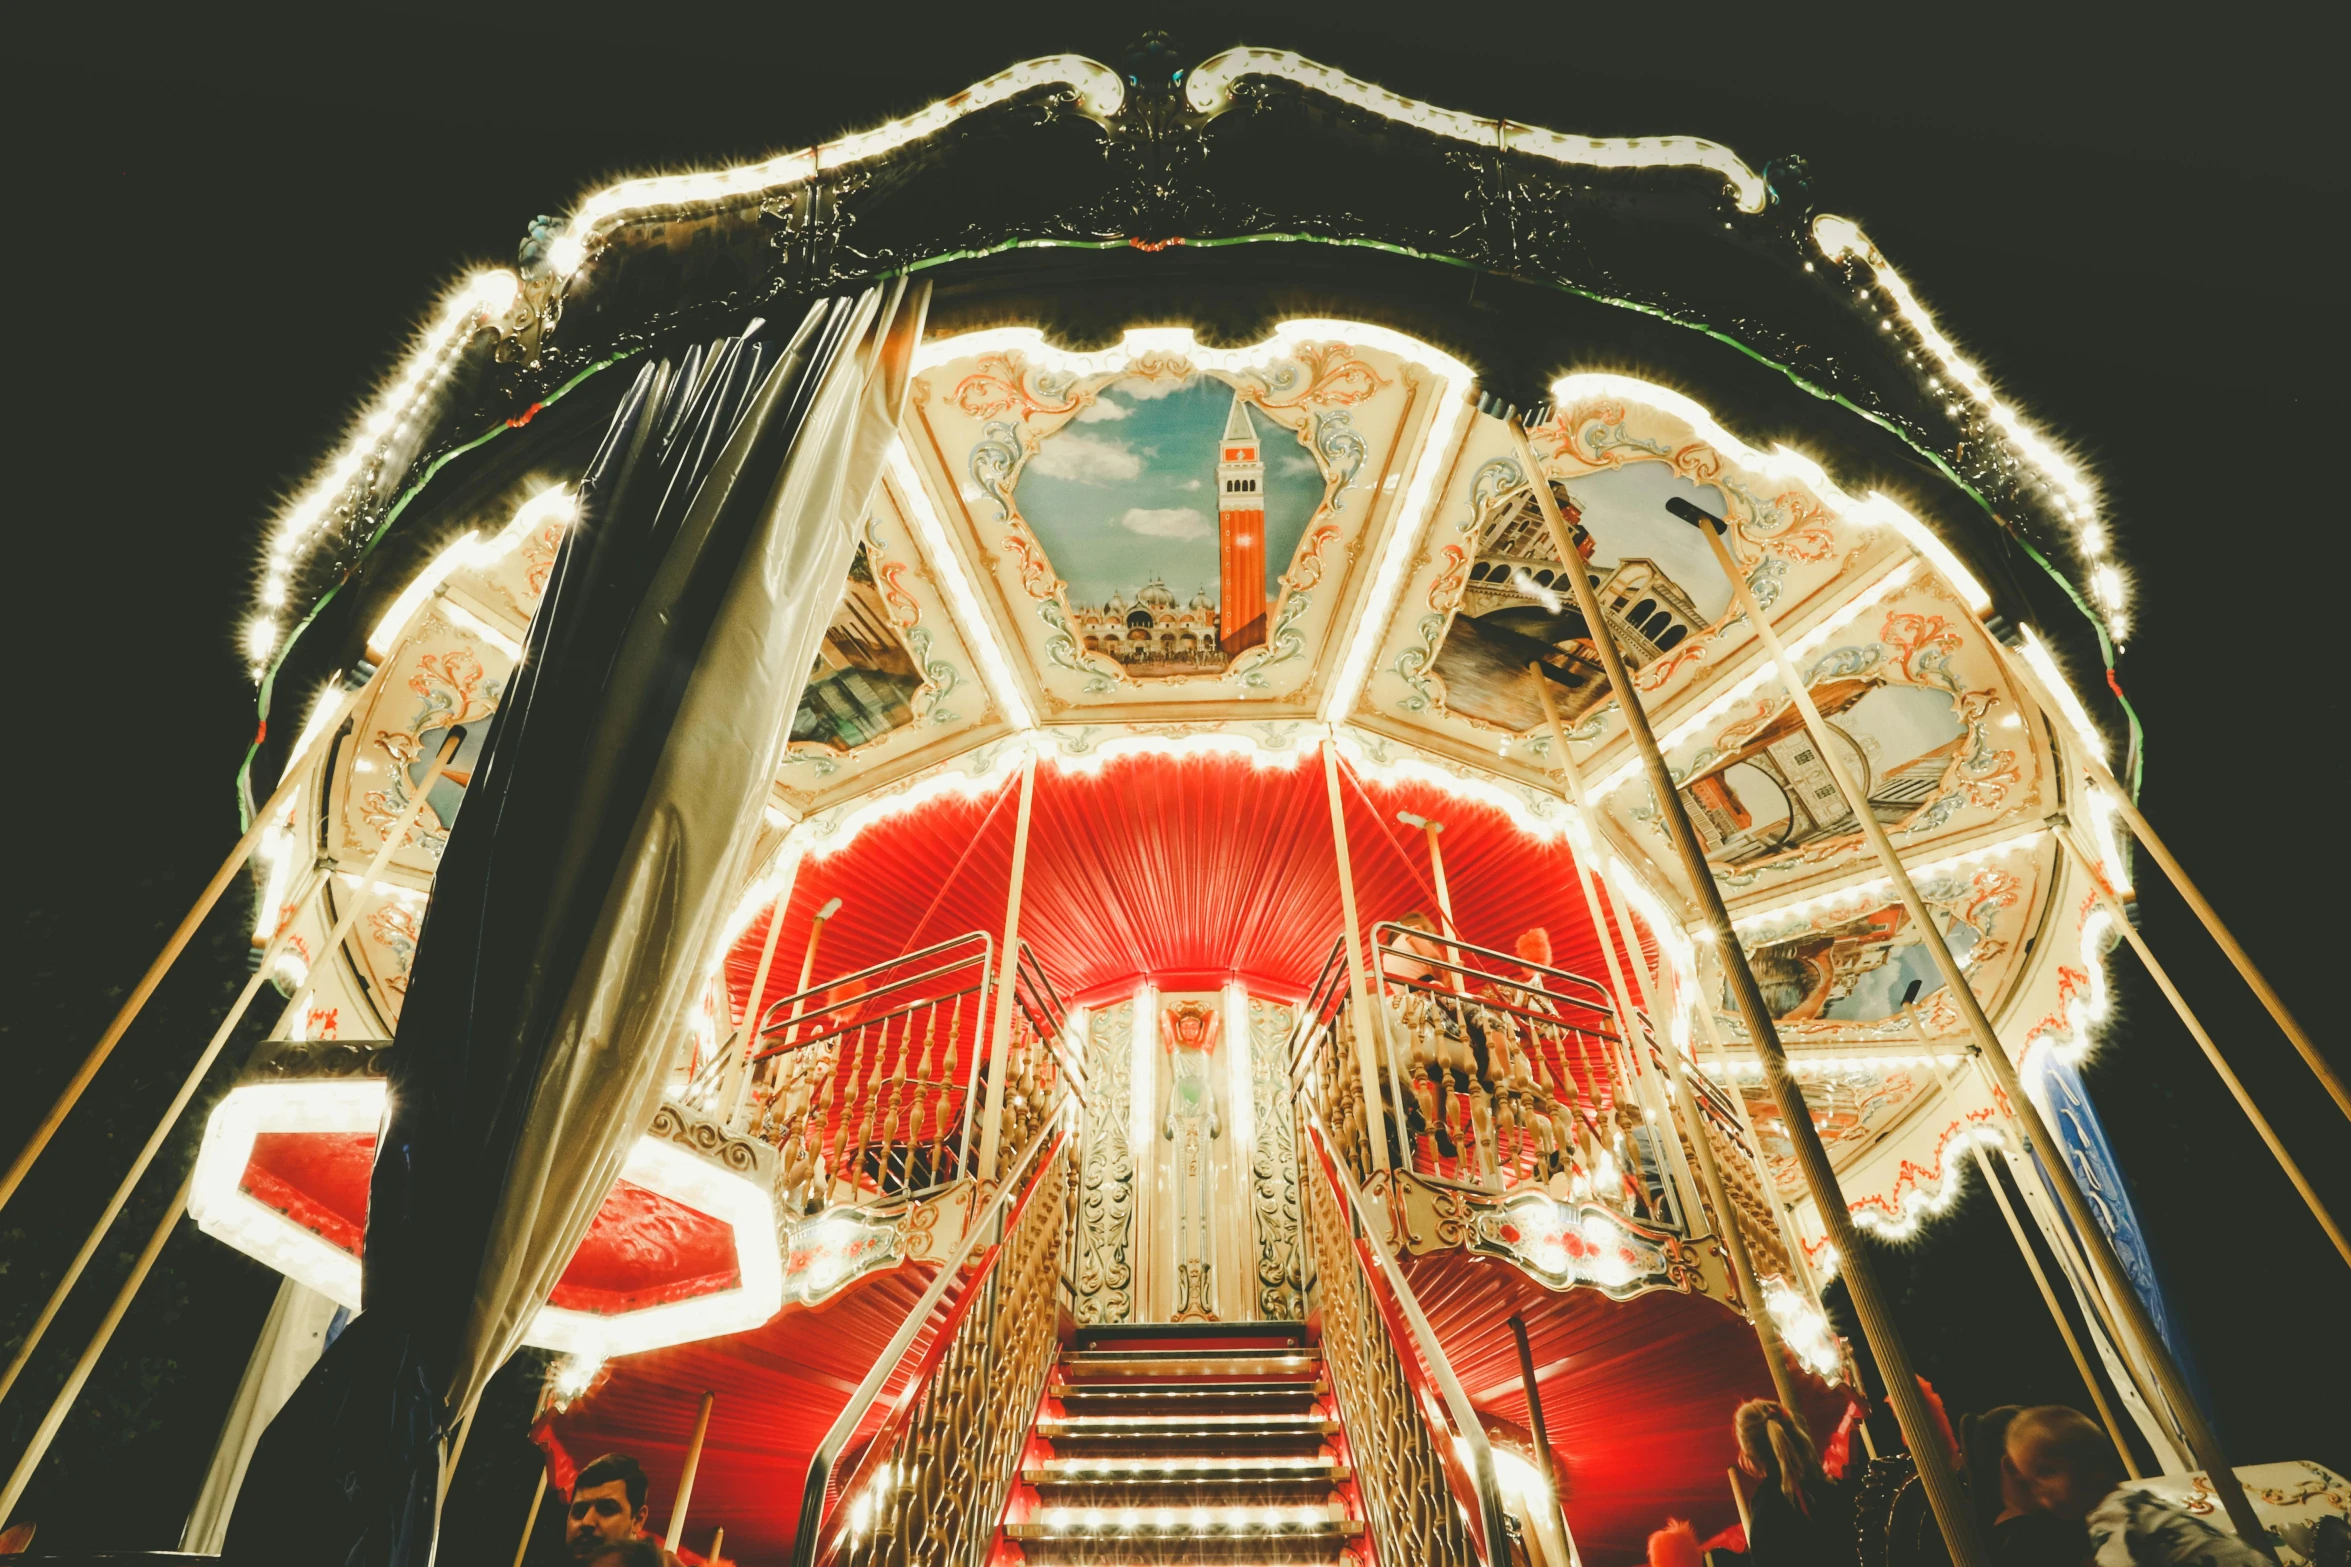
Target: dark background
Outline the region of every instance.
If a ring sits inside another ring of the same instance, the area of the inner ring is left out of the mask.
[[[1753,165],[1790,150],[1809,158],[1821,208],[1855,215],[2001,388],[2097,473],[2138,605],[2120,676],[2148,727],[2145,806],[2321,1041],[2349,1068],[2325,975],[2340,960],[2337,675],[2345,139],[2332,117],[2320,7],[2074,16],[2061,7],[1487,7],[1453,3],[1400,12],[1364,7],[767,7],[748,19],[701,7],[340,7],[309,12],[13,14],[0,59],[7,141],[8,401],[0,592],[14,650],[6,940],[0,946],[0,1147],[15,1148],[237,832],[231,780],[255,721],[236,637],[274,497],[299,481],[448,278],[510,259],[526,220],[615,175],[763,156],[907,111],[1026,56],[1071,50],[1114,62],[1139,31],[1167,27],[1189,60],[1239,40],[1285,46],[1437,103],[1595,134],[1695,133],[1728,143]],[[2351,1471],[2351,1278],[2126,951],[2115,954],[2122,1006],[2088,1072],[2238,1462],[2308,1457]],[[20,1509],[48,1546],[173,1544],[275,1279],[183,1225]],[[0,1343],[19,1335],[247,968],[242,887],[150,1009],[0,1226]],[[1918,1243],[1882,1256],[1915,1357],[1956,1411],[2012,1400],[2085,1402],[1997,1213],[1971,1178],[1969,1195]],[[2351,1132],[2165,886],[2143,865],[2144,927],[2335,1210],[2351,1217]],[[12,1461],[193,1153],[201,1104],[0,1418],[0,1462]],[[450,1560],[505,1559],[530,1486],[528,1450],[481,1441],[458,1490]]]

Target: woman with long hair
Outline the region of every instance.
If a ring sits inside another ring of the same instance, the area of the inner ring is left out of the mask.
[[[1849,1498],[1826,1478],[1813,1443],[1783,1404],[1755,1398],[1739,1406],[1733,1418],[1741,1470],[1759,1482],[1750,1506],[1751,1521],[1745,1557],[1746,1567],[1836,1567],[1853,1562],[1854,1550]]]

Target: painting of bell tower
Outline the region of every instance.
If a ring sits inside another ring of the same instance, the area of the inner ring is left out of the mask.
[[[1244,401],[1236,393],[1219,447],[1218,480],[1221,581],[1219,642],[1227,657],[1264,642],[1266,631],[1265,562],[1265,469],[1258,435]]]

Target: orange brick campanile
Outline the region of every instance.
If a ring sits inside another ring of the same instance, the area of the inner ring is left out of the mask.
[[[1219,644],[1226,658],[1265,641],[1266,623],[1263,465],[1257,433],[1243,400],[1236,394],[1218,452],[1220,557]]]

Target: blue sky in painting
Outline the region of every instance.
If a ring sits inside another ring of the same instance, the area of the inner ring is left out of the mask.
[[[1218,444],[1234,398],[1230,384],[1197,375],[1180,383],[1132,378],[1112,383],[1080,417],[1045,439],[1016,482],[1015,499],[1075,604],[1100,604],[1116,592],[1130,597],[1156,572],[1183,603],[1204,586],[1213,601],[1219,594],[1217,479]],[[1266,470],[1266,569],[1269,606],[1325,488],[1317,466],[1292,433],[1252,408]]]
[[[1719,619],[1730,606],[1731,591],[1708,545],[1695,529],[1664,510],[1666,499],[1679,496],[1718,516],[1724,514],[1726,502],[1716,487],[1694,485],[1660,462],[1638,462],[1565,481],[1582,511],[1582,521],[1595,543],[1595,563],[1605,569],[1633,556],[1652,560],[1688,594],[1710,623]]]

